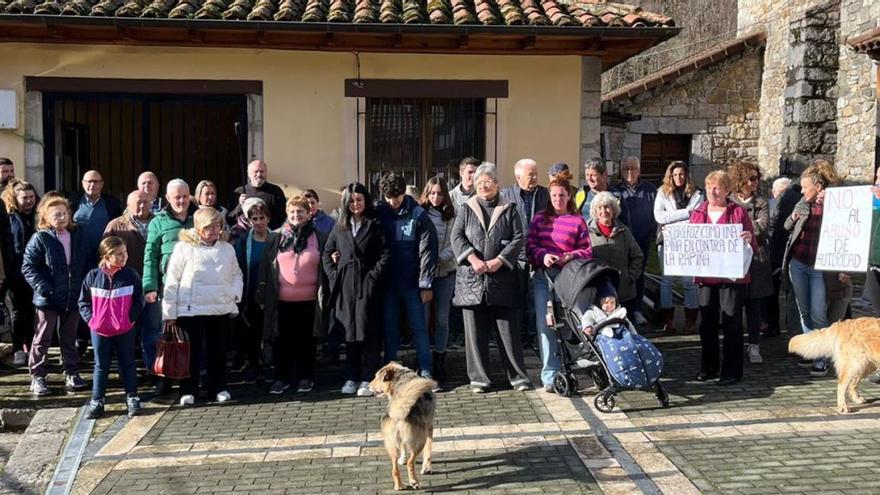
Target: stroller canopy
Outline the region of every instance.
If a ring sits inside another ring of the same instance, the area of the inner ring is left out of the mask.
[[[574,259],[565,264],[555,279],[553,284],[557,296],[564,307],[569,308],[575,308],[581,293],[589,286],[595,289],[600,282],[609,281],[616,290],[619,283],[619,274],[617,270],[597,260]]]

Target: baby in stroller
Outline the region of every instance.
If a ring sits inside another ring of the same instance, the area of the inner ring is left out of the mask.
[[[636,335],[639,335],[635,327],[627,318],[627,309],[619,304],[616,292],[610,281],[606,279],[598,288],[597,293],[597,300],[599,306],[594,305],[584,312],[581,318],[581,330],[590,338],[596,337],[594,334],[594,327],[607,319],[616,320],[626,320],[626,329]],[[614,336],[615,331],[623,324],[614,322],[604,326],[600,331],[602,335],[609,338]]]

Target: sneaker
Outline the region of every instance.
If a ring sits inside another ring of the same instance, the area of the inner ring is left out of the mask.
[[[19,367],[26,366],[28,362],[28,354],[22,350],[14,352],[13,363],[14,366]]]
[[[357,396],[362,397],[371,397],[375,394],[370,390],[369,386],[369,382],[364,381],[360,383],[357,392]]]
[[[487,387],[476,385],[471,388],[472,393],[477,394],[483,394],[487,392]]]
[[[637,325],[646,325],[648,322],[641,311],[635,311],[634,314],[634,323]]]
[[[314,387],[314,383],[310,380],[305,379],[298,382],[296,392],[299,393],[304,393],[311,392]]]
[[[65,380],[65,386],[67,390],[79,391],[84,390],[88,388],[88,384],[81,378],[79,374],[73,374],[71,375],[66,375]]]
[[[279,380],[275,380],[270,387],[269,392],[271,394],[277,395],[281,394],[289,388],[289,385]]]
[[[531,389],[531,385],[528,383],[522,383],[516,386],[515,385],[514,390],[521,392],[527,391]]]
[[[33,377],[31,385],[31,390],[34,396],[43,396],[50,395],[51,392],[47,385],[45,377]]]
[[[171,384],[167,380],[162,377],[155,376],[155,381],[153,387],[153,391],[154,395],[159,396],[163,396],[168,395],[171,391]]]
[[[92,399],[89,403],[88,409],[86,413],[86,419],[97,419],[104,415],[104,404],[103,400],[98,400]]]
[[[543,390],[548,393],[555,393],[555,390],[553,385],[551,384],[544,384],[543,386]]]
[[[242,373],[242,384],[253,384],[257,382],[256,373],[253,369],[249,368]]]
[[[814,361],[812,360],[806,359],[802,359],[797,362],[797,366],[801,368],[810,369],[814,368]]]
[[[127,414],[129,418],[136,416],[142,413],[142,408],[139,396],[137,396],[128,396],[126,398]]]
[[[829,373],[829,369],[826,363],[822,361],[816,361],[815,365],[811,368],[810,373],[811,377],[825,377]]]
[[[359,389],[358,384],[351,380],[347,380],[341,389],[341,393],[347,395],[353,395],[358,393]]]
[[[216,395],[216,401],[220,403],[223,403],[228,401],[231,400],[231,396],[229,392],[225,390],[220,392]]]
[[[181,396],[179,402],[180,406],[190,406],[194,404],[195,400],[195,399],[194,395],[188,394]]]
[[[576,361],[575,366],[576,364],[576,369],[584,369],[595,366],[599,366],[599,362],[585,358],[581,358]]]
[[[749,360],[751,364],[762,364],[764,361],[760,353],[760,349],[758,344],[748,344],[748,352]]]

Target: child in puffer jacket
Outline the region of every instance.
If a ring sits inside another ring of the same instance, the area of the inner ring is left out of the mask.
[[[638,334],[634,326],[627,319],[627,312],[625,307],[619,305],[615,289],[608,282],[598,288],[597,297],[600,306],[592,306],[589,310],[585,311],[581,318],[581,328],[583,332],[589,336],[595,336],[594,327],[601,322],[607,319],[619,319],[626,320],[628,325],[627,329],[637,336]],[[620,324],[613,324],[602,327],[601,333],[607,337],[613,337],[614,331]]]
[[[102,240],[99,246],[99,267],[90,271],[84,279],[79,300],[80,315],[89,326],[94,352],[94,371],[92,396],[87,413],[87,419],[96,419],[104,414],[105,393],[111,361],[111,353],[115,352],[117,358],[119,373],[124,384],[128,416],[132,417],[142,412],[137,390],[137,380],[135,360],[136,333],[133,329],[144,303],[141,280],[135,271],[125,266],[128,256],[125,242],[119,237],[111,236]]]

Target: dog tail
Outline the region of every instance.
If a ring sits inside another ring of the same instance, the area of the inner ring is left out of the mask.
[[[410,381],[401,388],[397,393],[394,400],[389,404],[388,416],[397,421],[405,420],[409,415],[411,410],[421,398],[427,395],[432,401],[434,397],[433,390],[435,383],[431,380],[422,378],[418,378]]]
[[[789,342],[789,352],[799,355],[807,359],[829,358],[833,357],[837,342],[838,337],[836,325],[833,325],[825,329],[813,331],[808,333],[795,336]]]

